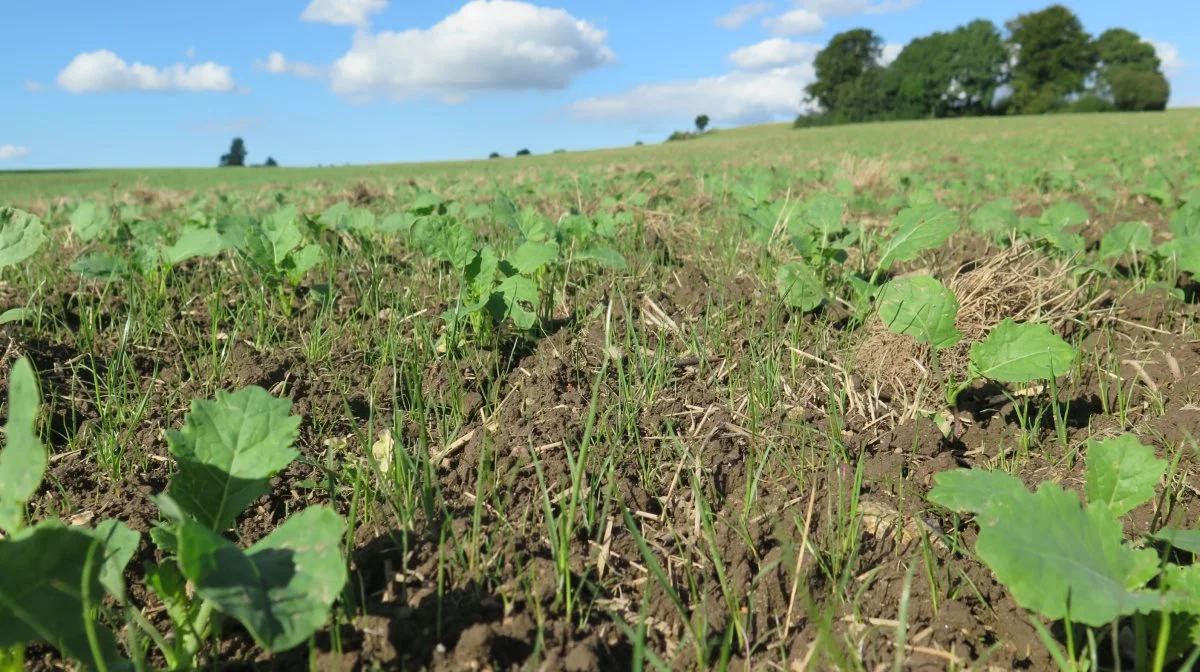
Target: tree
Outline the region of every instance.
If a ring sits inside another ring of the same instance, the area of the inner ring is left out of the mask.
[[[1096,45],[1085,31],[1079,18],[1065,6],[1056,4],[1037,12],[1022,14],[1007,23],[1010,34],[1010,41],[1016,51],[1016,61],[1012,69],[1012,111],[1019,113],[1040,113],[1062,105],[1066,97],[1084,90],[1088,78],[1094,71],[1097,59]]]
[[[497,152],[494,152],[490,153],[488,158],[491,159],[496,159],[501,158],[501,155]]]
[[[234,166],[244,166],[247,153],[244,142],[242,138],[233,138],[229,152],[221,156],[219,165],[223,167]]]
[[[278,167],[278,162],[274,158],[269,156],[265,162],[263,166],[270,167]]]
[[[1170,86],[1165,76],[1157,70],[1144,70],[1133,67],[1119,67],[1108,72],[1107,77],[1113,103],[1118,110],[1129,111],[1161,111],[1165,109],[1170,95]]]
[[[996,26],[991,21],[977,20],[948,33],[938,32],[912,40],[889,67],[896,82],[895,116],[902,118],[938,117],[983,114],[990,111],[996,91],[1004,81],[1008,52]]]
[[[527,149],[521,149],[516,152],[516,156],[527,156],[531,155],[531,154],[530,150],[526,148]]]
[[[826,47],[817,54],[813,62],[816,80],[804,88],[808,97],[829,112],[836,112],[839,106],[839,93],[854,90],[845,86],[853,83],[869,70],[881,69],[877,62],[882,54],[882,39],[871,30],[859,28],[834,35]]]
[[[1115,28],[1106,31],[1097,38],[1095,43],[1098,59],[1095,75],[1095,87],[1098,94],[1111,100],[1117,110],[1132,111],[1159,110],[1165,109],[1170,93],[1169,84],[1161,71],[1161,62],[1153,46],[1145,42],[1135,33],[1125,29]]]
[[[703,133],[705,129],[708,125],[710,120],[707,114],[702,114],[697,116],[694,122],[698,132]]]

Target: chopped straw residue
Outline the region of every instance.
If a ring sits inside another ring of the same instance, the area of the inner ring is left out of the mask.
[[[946,285],[954,292],[960,304],[956,324],[963,337],[959,343],[938,353],[940,367],[945,375],[962,380],[967,374],[970,344],[984,338],[989,330],[1004,319],[1046,323],[1061,332],[1062,325],[1085,310],[1085,288],[1070,281],[1071,265],[1060,262],[1056,263],[1026,247],[1012,247],[984,260],[962,266]],[[864,328],[865,336],[854,352],[853,367],[879,399],[886,402],[887,411],[900,422],[912,417],[917,410],[936,406],[942,396],[942,384],[931,361],[931,348],[908,335],[892,333],[875,314]]]

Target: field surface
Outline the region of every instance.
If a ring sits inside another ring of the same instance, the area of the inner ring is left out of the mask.
[[[24,653],[29,669],[62,669],[70,658],[134,659],[151,668],[527,670],[672,669],[1085,669],[1186,664],[1200,633],[1200,574],[1195,574],[1200,365],[1195,306],[1200,272],[1200,112],[1030,117],[875,124],[799,131],[782,125],[723,130],[677,144],[457,163],[308,169],[118,170],[0,173],[0,304],[0,388],[6,389],[7,449],[16,455],[20,413],[49,452],[44,478],[0,518],[0,575],[18,576],[21,513],[45,539],[68,537],[45,520],[92,531],[111,519],[137,534],[126,555],[107,551],[82,604],[103,637],[35,642]],[[7,604],[13,581],[0,577],[0,608]]]

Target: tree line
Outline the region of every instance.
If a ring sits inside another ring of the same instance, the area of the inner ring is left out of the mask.
[[[883,39],[869,29],[856,29],[836,34],[814,59],[815,81],[805,88],[808,100],[817,110],[797,117],[796,126],[891,120],[1006,114],[1040,114],[1052,112],[1148,111],[1165,109],[1171,91],[1154,47],[1126,28],[1112,28],[1093,38],[1070,8],[1056,4],[1039,11],[1022,14],[1006,23],[1007,38],[991,20],[976,20],[947,32],[938,32],[911,40],[890,64],[882,65]]]

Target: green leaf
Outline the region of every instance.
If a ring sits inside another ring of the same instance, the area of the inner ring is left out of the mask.
[[[845,202],[841,199],[827,193],[817,193],[804,204],[803,218],[808,225],[823,236],[832,235],[843,228],[842,219],[845,208]]]
[[[378,227],[380,232],[384,234],[406,233],[411,230],[418,216],[408,212],[402,212],[389,215],[382,220]]]
[[[963,337],[955,325],[959,304],[956,296],[938,280],[930,276],[910,276],[889,281],[881,290],[878,300],[878,314],[891,332],[910,334],[920,342],[928,344],[937,349],[952,347]]]
[[[338,229],[351,231],[359,235],[364,235],[372,233],[376,230],[376,217],[374,213],[364,208],[352,208],[343,214],[336,225]]]
[[[1004,472],[980,469],[955,469],[934,474],[935,487],[928,494],[928,500],[958,513],[974,513],[980,521],[993,521],[997,515],[1011,500],[1029,494],[1023,483],[1015,477]]]
[[[1013,200],[1005,198],[992,201],[979,208],[969,217],[969,225],[971,229],[981,234],[996,238],[1004,236],[1017,229],[1019,218],[1013,207]]]
[[[559,249],[557,244],[528,241],[523,243],[507,257],[506,261],[510,264],[520,273],[524,275],[531,275],[558,258]]]
[[[1164,528],[1155,533],[1151,538],[1169,543],[1174,548],[1196,554],[1200,554],[1200,530],[1196,529],[1191,529],[1185,530],[1169,528]]]
[[[126,568],[139,546],[141,538],[139,533],[131,529],[118,520],[107,519],[100,522],[90,533],[102,544],[101,551],[97,556],[101,566],[98,579],[111,596],[123,604],[126,599],[126,591],[124,573]]]
[[[576,258],[582,260],[586,260],[593,261],[602,267],[620,271],[628,268],[628,264],[626,259],[621,252],[612,247],[600,245],[589,247],[577,253]]]
[[[1101,441],[1089,439],[1087,443],[1085,495],[1089,506],[1103,505],[1116,517],[1121,516],[1154,497],[1155,488],[1168,464],[1163,460],[1156,458],[1154,449],[1142,443],[1132,434],[1123,434],[1117,437]]]
[[[532,279],[519,275],[513,275],[506,278],[496,286],[487,305],[489,311],[497,322],[510,317],[516,327],[522,330],[530,330],[536,323],[536,314],[523,304],[527,303],[536,308],[539,299],[537,285]]]
[[[311,243],[301,248],[291,255],[288,276],[292,282],[297,283],[302,279],[307,272],[321,262],[326,257],[323,249],[319,244]]]
[[[36,421],[40,397],[37,378],[28,359],[22,356],[13,364],[9,376],[8,399],[8,418],[4,429],[5,445],[0,454],[0,528],[11,534],[24,526],[26,502],[36,493],[45,473],[47,452],[36,433]]]
[[[330,609],[346,582],[347,574],[340,544],[345,527],[344,521],[330,507],[314,506],[295,514],[266,537],[245,551],[204,527],[188,522],[181,525],[179,539],[179,567],[183,575],[194,584],[197,595],[211,603],[221,612],[240,621],[263,649],[272,652],[286,651],[301,644],[326,622]]]
[[[1119,616],[1151,612],[1164,606],[1162,595],[1141,588],[1158,573],[1158,556],[1152,549],[1135,550],[1125,545],[1122,525],[1103,507],[1083,509],[1077,494],[1047,482],[1034,494],[1026,493],[998,502],[993,515],[981,522],[976,552],[1012,594],[1017,603],[1050,619],[1061,620],[1069,614],[1074,622],[1097,627],[1106,625]]]
[[[1200,278],[1200,237],[1196,238],[1180,239],[1169,240],[1158,248],[1158,253],[1168,258],[1173,258],[1179,270]]]
[[[984,340],[972,344],[970,350],[970,364],[973,375],[1007,383],[1024,383],[1036,380],[1055,378],[1069,370],[1075,362],[1076,350],[1054,333],[1048,325],[1031,323],[1016,323],[1011,318],[1007,318],[995,326]]]
[[[293,446],[301,418],[290,414],[291,401],[276,398],[260,387],[252,386],[233,393],[218,390],[215,400],[193,400],[182,430],[167,432],[168,448],[178,462],[179,470],[171,480],[168,492],[183,511],[208,528],[218,532],[228,529],[247,505],[268,491],[268,479],[293,461],[299,455]]]
[[[351,208],[351,205],[345,201],[341,201],[331,205],[322,212],[317,221],[321,225],[327,229],[334,230],[339,228],[342,219]]]
[[[100,661],[95,658],[87,635],[89,612],[85,607],[97,608],[103,596],[103,587],[99,579],[102,564],[99,560],[101,542],[85,531],[55,521],[41,523],[0,541],[0,648],[35,642],[46,642],[67,657],[81,661],[91,669],[98,669],[102,663],[110,670],[127,668],[120,656],[112,633],[93,621]],[[90,550],[92,563],[88,563]]]
[[[109,253],[96,252],[81,257],[71,264],[70,270],[86,278],[100,281],[109,282],[126,277],[132,272],[132,268],[126,259]]]
[[[1105,259],[1115,258],[1127,254],[1136,255],[1152,247],[1152,230],[1146,223],[1138,221],[1129,221],[1117,225],[1105,233],[1101,240],[1100,249],[1100,258]]]
[[[939,247],[959,228],[957,213],[939,204],[932,204],[915,207],[904,208],[897,215],[893,225],[895,232],[885,248],[878,264],[879,268],[886,270],[896,262],[914,260],[921,252]]]
[[[16,322],[22,322],[36,315],[38,310],[24,307],[8,309],[0,314],[0,325]]]
[[[824,287],[815,273],[808,265],[798,262],[780,265],[776,272],[776,284],[779,293],[787,306],[806,312],[816,309],[826,298]]]
[[[1086,223],[1089,218],[1087,211],[1079,204],[1072,201],[1066,201],[1055,204],[1043,211],[1039,219],[1052,230],[1059,232],[1068,227]]]
[[[109,233],[111,225],[111,212],[108,208],[100,207],[88,200],[79,204],[69,217],[72,233],[76,237],[83,242],[88,242]]]
[[[162,260],[170,266],[175,266],[190,259],[198,257],[215,257],[225,249],[225,241],[215,229],[189,226],[183,229],[180,236],[173,244],[162,249]]]
[[[466,280],[471,291],[471,295],[486,303],[495,285],[496,272],[499,265],[499,260],[492,245],[485,245],[476,254],[475,258],[464,270]],[[465,311],[472,312],[483,306],[476,306]]]
[[[1176,239],[1200,239],[1200,201],[1189,202],[1178,210],[1172,217],[1169,224],[1170,230]]]
[[[0,268],[15,265],[31,257],[46,241],[45,229],[40,219],[29,213],[12,208],[0,208]]]

